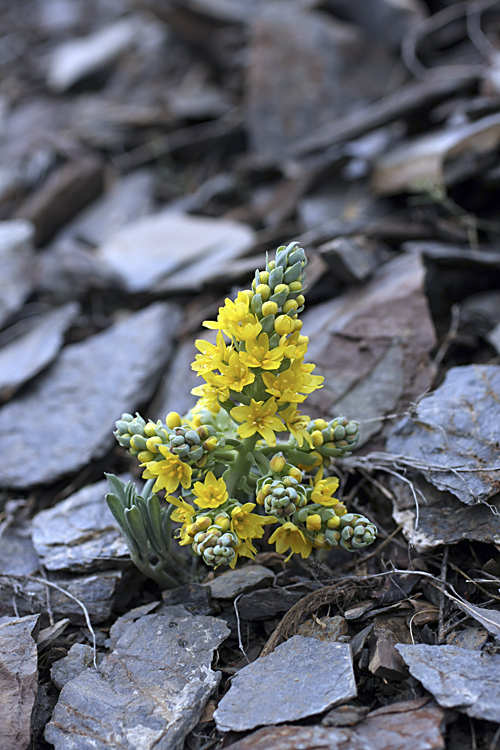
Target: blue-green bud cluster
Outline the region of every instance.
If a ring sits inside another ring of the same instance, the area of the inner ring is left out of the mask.
[[[215,567],[222,564],[229,565],[234,557],[235,553],[234,549],[237,545],[238,541],[236,534],[230,531],[224,531],[219,527],[214,525],[209,527],[206,531],[199,532],[195,535],[192,547],[195,553],[202,557],[205,563],[210,566]]]
[[[331,546],[335,546],[339,545],[350,552],[368,546],[374,542],[377,535],[377,530],[374,524],[362,515],[348,513],[341,517],[339,530],[333,532],[337,543]]]

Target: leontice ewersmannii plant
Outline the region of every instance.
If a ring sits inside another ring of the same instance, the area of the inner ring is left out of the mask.
[[[122,414],[114,433],[118,442],[139,460],[146,482],[140,495],[132,483],[124,483],[109,474],[110,491],[106,500],[122,531],[136,566],[164,587],[174,587],[196,576],[196,561],[201,558],[209,567],[234,566],[240,557],[253,558],[257,551],[253,541],[263,538],[266,525],[274,526],[267,542],[281,554],[289,551],[307,558],[313,550],[329,550],[338,546],[351,551],[371,545],[378,531],[368,519],[347,509],[334,495],[339,485],[338,478],[326,475],[333,457],[349,456],[359,439],[358,424],[340,415],[333,420],[312,419],[299,410],[311,392],[322,387],[323,378],[313,374],[315,365],[304,362],[309,339],[301,334],[302,322],[299,317],[304,308],[306,254],[296,241],[277,249],[276,259],[266,263],[266,271],[256,271],[251,290],[240,291],[234,300],[226,299],[215,321],[204,321],[206,327],[217,331],[215,344],[203,339],[196,341],[197,352],[192,367],[204,383],[192,391],[199,397],[196,406],[184,416],[170,411],[164,423],[147,421],[139,415]],[[172,535],[180,546],[190,546],[193,555],[186,555],[172,545]],[[165,497],[160,499],[157,493],[165,490]],[[178,525],[172,534],[172,521]]]

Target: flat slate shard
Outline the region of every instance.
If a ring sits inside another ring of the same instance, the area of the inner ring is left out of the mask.
[[[354,727],[297,726],[289,725],[261,729],[228,746],[228,750],[289,750],[293,748],[305,750],[442,750],[445,746],[442,729],[444,711],[435,705],[411,708],[411,704],[417,701],[409,701],[388,706],[393,712],[380,713],[376,710]]]
[[[0,282],[0,328],[11,314],[20,308],[33,289],[34,284],[33,275],[34,252],[33,251],[34,225],[30,222],[23,219],[0,222],[0,263],[1,267]]]
[[[32,520],[32,539],[36,550],[48,570],[64,570],[70,572],[87,572],[108,567],[129,557],[128,549],[116,522],[105,501],[105,496],[108,490],[107,480],[85,487],[53,507],[38,513]],[[121,477],[125,482],[132,477]]]
[[[64,334],[72,323],[79,310],[79,305],[70,302],[62,307],[54,309],[44,315],[38,316],[30,330],[2,347],[0,351],[0,399],[4,399],[9,396],[23,384],[38,373],[52,361],[57,355],[64,342]]]
[[[214,715],[218,729],[223,732],[230,731],[242,732],[259,726],[294,721],[320,713],[338,704],[356,697],[357,693],[349,644],[325,642],[316,639],[295,635],[268,655],[259,659],[240,670],[233,679],[230,689],[222,699]]]
[[[65,684],[45,734],[46,740],[59,750],[141,750],[181,750],[186,736],[197,723],[210,695],[218,685],[220,674],[211,670],[214,649],[230,634],[225,623],[213,617],[193,616],[181,607],[168,607],[161,613],[132,618],[133,612],[118,620],[111,630],[110,652],[97,667],[90,667]]]
[[[52,482],[70,473],[75,473],[95,459],[101,457],[114,445],[112,433],[115,421],[126,411],[131,412],[151,396],[160,372],[168,361],[172,350],[172,341],[181,317],[177,307],[167,303],[155,303],[121,320],[104,331],[78,343],[65,347],[57,361],[33,382],[24,394],[5,405],[0,411],[1,424],[0,449],[3,458],[0,467],[0,484],[8,487],[21,488]],[[33,429],[33,425],[43,425],[43,438],[39,429]],[[21,472],[19,461],[21,454],[23,458]]]
[[[416,255],[402,255],[383,265],[365,286],[352,289],[329,301],[315,306],[313,311],[303,314],[304,327],[303,331],[309,338],[308,361],[318,364],[314,374],[325,375],[324,387],[308,396],[308,413],[319,417],[344,415],[361,422],[361,444],[379,431],[384,424],[377,417],[404,409],[432,384],[434,370],[428,355],[437,342],[424,290],[425,270],[422,260]]]
[[[261,588],[273,582],[275,575],[272,570],[260,565],[245,565],[234,570],[227,571],[218,576],[208,583],[203,585],[209,587],[213,598],[224,599],[233,599],[242,593]]]
[[[398,422],[391,430],[387,443],[388,452],[402,454],[416,460],[439,467],[438,471],[422,471],[423,475],[439,489],[451,492],[463,503],[471,505],[487,501],[500,491],[500,486],[498,425],[500,420],[500,365],[471,365],[449,369],[442,385],[419,402],[413,414]]]
[[[35,639],[39,615],[20,618],[0,617],[0,692],[1,744],[2,750],[25,750],[30,745],[31,733],[31,716],[37,691],[38,665],[37,645]]]
[[[434,697],[441,706],[448,708],[454,708],[472,717],[500,723],[500,655],[484,653],[449,645],[433,646],[423,644],[415,645],[400,644],[396,646],[409,668],[410,672]]]

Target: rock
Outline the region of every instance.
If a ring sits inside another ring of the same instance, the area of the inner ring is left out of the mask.
[[[58,576],[47,577],[50,581],[69,593],[73,598],[39,581],[21,577],[0,576],[0,615],[7,614],[11,616],[16,610],[23,615],[46,612],[48,596],[52,613],[56,617],[69,617],[74,624],[86,624],[83,611],[78,601],[85,605],[92,623],[99,623],[108,619],[113,611],[115,591],[122,578],[121,571],[108,571],[92,575],[76,577]]]
[[[159,419],[164,420],[166,415],[171,411],[176,411],[182,415],[187,413],[197,402],[197,397],[190,391],[202,383],[201,377],[197,377],[197,373],[190,368],[198,350],[195,347],[195,340],[202,338],[216,343],[211,331],[205,329],[194,336],[188,336],[183,338],[176,350],[171,366],[164,376],[151,406],[151,418],[155,420]]]
[[[246,121],[252,149],[275,160],[288,154],[292,145],[310,132],[382,96],[395,61],[385,48],[366,38],[354,27],[323,13],[299,8],[299,4],[269,2],[264,4],[252,24],[246,85]]]
[[[38,658],[35,638],[39,615],[11,619],[4,617],[0,618],[0,715],[2,719],[2,750],[26,750],[30,744],[31,734],[31,716],[36,697],[38,673],[37,664]]]
[[[186,736],[197,723],[208,699],[219,683],[220,675],[210,669],[214,651],[229,634],[225,623],[212,617],[192,616],[181,607],[172,607],[159,614],[124,618],[120,618],[111,630],[110,652],[96,668],[90,667],[66,683],[45,733],[46,740],[54,745],[56,750],[83,750],[91,740],[94,750],[106,750],[111,747],[133,750],[181,750]]]
[[[336,642],[348,634],[348,624],[344,617],[338,616],[326,616],[319,618],[309,618],[299,625],[297,630],[297,634],[302,636],[315,638],[322,641],[329,642]]]
[[[211,594],[213,598],[222,599],[234,599],[241,594],[252,590],[262,588],[274,581],[275,575],[272,570],[260,565],[245,565],[233,570],[227,571],[219,575],[213,580],[203,585],[210,588]]]
[[[107,480],[103,480],[95,484],[85,487],[56,505],[37,514],[32,520],[32,537],[35,548],[47,570],[74,572],[88,572],[112,566],[117,562],[129,557],[128,549],[117,524],[105,501],[105,496],[108,490]],[[125,482],[131,477],[122,477]]]
[[[10,221],[0,222],[0,262],[2,270],[0,277],[0,327],[11,314],[20,308],[31,292],[33,287],[33,262],[34,258],[33,249],[34,225],[25,220],[18,219]]]
[[[166,211],[138,220],[112,236],[98,250],[97,257],[103,260],[121,278],[126,289],[131,292],[149,291],[154,289],[161,291],[198,290],[209,275],[216,276],[220,267],[248,251],[254,243],[254,232],[246,225],[227,219],[206,218]]]
[[[381,256],[381,249],[372,241],[363,237],[338,237],[319,248],[321,255],[326,261],[333,276],[344,284],[351,284],[366,280],[380,264]]]
[[[486,629],[474,627],[467,627],[460,631],[449,633],[446,639],[446,644],[465,649],[478,650],[479,652],[488,639],[488,633]]]
[[[262,589],[245,594],[238,600],[237,605],[240,617],[245,620],[254,620],[269,619],[278,614],[287,611],[312,589],[304,590],[304,586],[299,589],[288,589],[277,587]]]
[[[491,544],[500,545],[500,503],[493,498],[488,502],[495,510],[484,504],[466,506],[450,492],[439,490],[424,479],[421,475],[410,474],[406,476],[411,481],[417,494],[418,506],[418,523],[414,497],[411,486],[396,477],[390,477],[389,484],[393,494],[393,517],[397,524],[404,523],[403,532],[405,537],[418,553],[428,552],[442,545],[457,544],[465,539]]]
[[[0,470],[0,483],[6,486],[23,488],[53,481],[72,472],[76,472],[93,460],[102,456],[112,447],[114,423],[124,411],[131,412],[151,396],[159,373],[170,357],[172,342],[179,320],[178,308],[168,303],[156,303],[139,312],[129,315],[106,330],[79,343],[65,347],[57,361],[20,397],[5,405],[0,411],[2,426],[0,449],[3,458]],[[38,429],[32,429],[34,425],[43,425],[43,440]],[[23,471],[19,470],[19,457],[23,454]]]
[[[67,90],[80,80],[104,68],[115,61],[124,51],[131,47],[134,42],[137,31],[136,25],[129,19],[121,19],[103,29],[102,28],[87,37],[71,40],[62,44],[53,52],[50,62],[47,77],[47,85],[55,92],[60,93]]]
[[[56,244],[68,239],[73,239],[95,247],[105,242],[117,232],[129,224],[153,213],[154,203],[154,176],[151,171],[143,169],[124,176],[118,180],[99,198],[81,212],[68,224],[61,231],[55,239]]]
[[[162,591],[162,597],[163,601],[166,606],[181,605],[189,612],[196,615],[203,615],[212,614],[212,608],[210,590],[208,586],[196,583],[191,583]]]
[[[1,535],[0,550],[0,575],[6,575],[21,576],[35,574],[39,567],[40,562],[31,540],[30,528],[27,524],[26,526],[7,527]]]
[[[339,727],[354,726],[364,719],[369,712],[369,708],[365,706],[356,706],[347,704],[330,710],[321,721],[322,726],[332,726]]]
[[[234,677],[230,688],[220,702],[214,716],[219,731],[245,731],[259,726],[294,721],[323,712],[337,704],[355,698],[357,693],[350,650],[348,644],[330,643],[295,635],[272,652],[240,670]]]
[[[397,422],[391,430],[387,442],[387,449],[394,454],[402,454],[420,463],[419,470],[438,489],[451,492],[462,502],[470,505],[485,502],[500,491],[500,476],[498,470],[498,421],[500,417],[500,366],[490,365],[471,365],[451,368],[447,373],[442,385],[419,402],[413,414]],[[436,467],[436,471],[424,469],[428,465]]]
[[[398,48],[405,34],[428,15],[428,11],[424,3],[419,0],[362,0],[354,3],[349,0],[328,0],[328,8],[340,17],[359,25],[366,33]]]
[[[347,291],[335,299],[318,305],[302,316],[304,324],[303,333],[310,338],[307,361],[318,364],[314,374],[326,376],[324,387],[307,397],[308,413],[319,417],[344,415],[361,423],[361,444],[382,429],[382,424],[376,417],[406,409],[411,402],[429,387],[433,379],[434,369],[429,360],[429,352],[436,344],[435,334],[424,291],[425,271],[421,259],[415,255],[397,257],[380,268],[365,286]]]
[[[51,668],[50,672],[51,678],[55,686],[61,691],[66,683],[78,676],[87,669],[93,666],[94,656],[93,648],[87,645],[76,643],[70,649],[67,656],[55,662]],[[103,655],[98,653],[97,660],[98,664],[103,661]]]
[[[9,397],[22,385],[41,371],[56,357],[64,342],[64,334],[73,322],[79,310],[78,303],[69,303],[63,307],[55,309],[30,321],[30,330],[2,347],[0,351],[0,399],[3,400]]]
[[[375,161],[371,182],[375,195],[385,195],[403,192],[422,192],[444,184],[451,185],[474,174],[478,157],[491,153],[492,160],[500,142],[500,117],[498,113],[473,122],[428,133],[394,148]]]
[[[372,632],[370,636],[370,657],[369,668],[370,672],[381,679],[400,680],[407,677],[407,671],[400,655],[394,647],[399,643],[407,643],[411,641],[410,633],[404,618],[387,615],[378,615],[374,619]]]
[[[423,684],[441,706],[448,708],[454,708],[472,717],[500,723],[500,655],[483,653],[453,646],[407,645],[396,646],[409,668],[411,674]]]
[[[78,160],[68,162],[51,173],[38,190],[23,203],[16,212],[17,217],[31,220],[35,226],[35,243],[38,247],[51,239],[54,234],[61,226],[95,198],[102,191],[104,174],[102,160],[92,155],[81,155]]]

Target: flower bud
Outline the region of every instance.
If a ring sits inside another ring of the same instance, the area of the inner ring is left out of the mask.
[[[295,330],[294,322],[289,316],[285,315],[281,315],[276,318],[275,323],[275,328],[276,332],[280,335],[286,335],[291,333]]]
[[[319,514],[315,514],[308,516],[306,522],[306,526],[309,531],[319,531],[321,528],[322,522],[321,518]]]
[[[288,299],[283,306],[283,311],[284,313],[288,313],[291,311],[295,311],[298,309],[299,305],[298,305],[296,300],[290,299]]]
[[[151,461],[155,458],[156,454],[146,450],[142,451],[141,451],[137,454],[137,458],[141,464],[147,463]]]
[[[314,446],[317,447],[321,446],[324,442],[324,439],[322,433],[318,430],[314,430],[311,435],[312,441]]]
[[[278,306],[276,302],[266,301],[262,306],[262,313],[264,316],[271,315],[275,315],[278,311]]]
[[[271,459],[270,463],[270,467],[272,471],[276,473],[280,473],[285,466],[286,460],[282,453],[278,453]]]
[[[263,302],[267,301],[271,295],[271,291],[270,287],[266,284],[265,284],[260,283],[256,288],[256,294],[260,294]]]
[[[303,286],[301,281],[292,281],[292,282],[288,284],[291,293],[294,293],[302,291]]]
[[[265,271],[259,273],[259,283],[267,285],[269,280],[269,272]]]
[[[169,412],[166,418],[166,424],[170,429],[174,429],[181,426],[182,422],[181,418],[179,414],[175,412]]]

